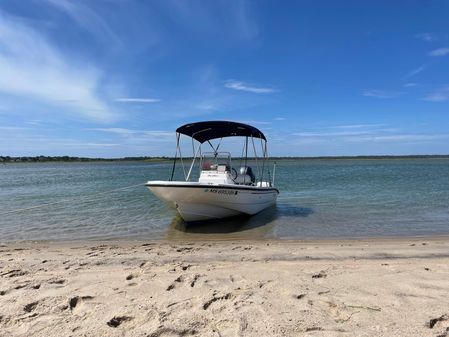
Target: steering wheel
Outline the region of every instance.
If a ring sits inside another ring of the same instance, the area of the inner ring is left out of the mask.
[[[235,169],[236,168],[231,168],[231,179],[235,182],[236,177],[237,179],[238,173]]]

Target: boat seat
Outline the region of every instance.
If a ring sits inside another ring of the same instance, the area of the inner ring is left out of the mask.
[[[234,180],[235,184],[246,185],[253,185],[255,182],[255,176],[250,166],[241,166],[239,170],[237,176]]]
[[[213,170],[217,170],[217,164],[214,164],[210,162],[204,162],[202,165],[202,170],[208,171]]]
[[[229,171],[229,167],[226,165],[218,165],[217,171],[220,172],[225,172]]]
[[[235,180],[233,181],[237,184],[242,185],[252,185],[251,177],[248,175],[246,175],[238,174]]]

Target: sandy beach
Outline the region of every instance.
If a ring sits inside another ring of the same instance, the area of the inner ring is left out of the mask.
[[[335,241],[237,241],[189,242],[137,241],[65,243],[25,243],[5,244],[0,246],[0,336],[256,336],[449,336],[449,237],[435,238],[383,239]]]

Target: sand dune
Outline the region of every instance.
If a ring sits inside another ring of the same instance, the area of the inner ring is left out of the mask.
[[[282,241],[232,242],[119,242],[54,244],[34,243],[3,245],[0,249],[0,336],[264,336],[449,336],[449,238],[422,239],[301,242]]]

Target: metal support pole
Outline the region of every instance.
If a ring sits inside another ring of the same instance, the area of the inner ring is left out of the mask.
[[[175,155],[172,169],[171,176],[169,180],[170,181],[172,181],[174,176],[175,169],[177,157],[179,145],[179,138],[180,134],[178,132],[176,135],[177,142]]]
[[[201,147],[201,145],[200,143],[197,149],[194,153],[194,155],[191,166],[190,167],[186,180],[187,181],[189,181],[190,177],[194,164],[196,160],[197,155]]]
[[[251,138],[254,152],[255,159],[257,170],[257,175],[259,178],[260,180],[260,170],[258,162],[257,154],[256,149],[254,142],[253,136],[251,134]],[[256,186],[257,184],[257,178],[256,180]]]

